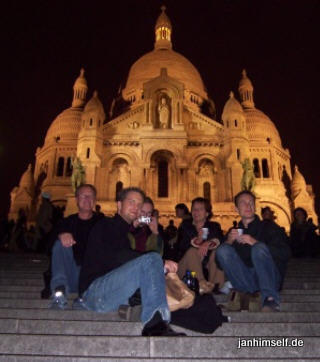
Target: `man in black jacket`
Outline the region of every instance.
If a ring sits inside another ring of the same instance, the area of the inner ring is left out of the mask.
[[[286,267],[290,252],[286,242],[286,236],[282,229],[275,223],[265,221],[261,221],[255,213],[255,197],[250,191],[243,191],[235,196],[235,202],[236,208],[241,218],[238,229],[231,229],[227,236],[226,242],[217,248],[217,260],[235,289],[242,292],[253,293],[260,291],[262,300],[262,312],[280,311],[280,301],[279,290],[285,274]]]
[[[128,299],[134,294],[136,290],[140,288],[142,307],[141,320],[144,325],[142,336],[174,336],[179,335],[169,327],[170,313],[166,298],[164,269],[170,272],[177,272],[177,265],[173,261],[163,263],[160,255],[154,251],[142,255],[138,252],[131,249],[128,234],[130,226],[139,216],[145,197],[144,193],[140,189],[132,187],[121,190],[117,198],[117,205],[118,213],[112,218],[104,218],[97,223],[90,234],[80,275],[79,288],[83,301],[83,305],[89,310],[105,313],[118,310],[119,306],[123,304],[128,304]]]
[[[71,215],[64,219],[58,224],[57,229],[58,240],[54,244],[52,251],[52,262],[51,271],[52,269],[51,286],[52,298],[50,308],[55,309],[65,309],[67,305],[67,297],[68,293],[78,293],[79,275],[90,231],[95,224],[101,217],[93,211],[96,199],[96,191],[95,187],[89,184],[85,184],[78,187],[75,194],[78,209],[78,213]],[[78,305],[78,300],[75,301],[74,308]]]

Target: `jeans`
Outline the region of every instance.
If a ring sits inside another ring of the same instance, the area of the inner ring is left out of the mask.
[[[261,242],[258,242],[251,247],[251,258],[253,267],[246,266],[234,248],[230,245],[226,243],[219,246],[216,253],[218,262],[223,269],[235,289],[244,292],[253,293],[257,291],[261,292],[262,303],[267,297],[273,297],[276,303],[280,305],[280,297],[279,293],[281,277],[279,271],[272,258],[271,254],[267,245]]]
[[[76,264],[74,259],[72,247],[64,247],[60,240],[56,240],[52,250],[52,276],[50,285],[52,294],[54,292],[56,287],[63,285],[66,290],[66,296],[70,293],[78,293],[79,278],[80,270],[80,266]]]
[[[128,300],[139,287],[141,292],[142,306],[141,320],[143,324],[147,323],[158,310],[164,321],[170,322],[170,313],[166,296],[163,262],[159,254],[154,252],[150,252],[130,261],[102,276],[93,281],[83,295],[84,306],[88,309],[93,311],[105,313],[118,310],[120,304],[128,304]]]

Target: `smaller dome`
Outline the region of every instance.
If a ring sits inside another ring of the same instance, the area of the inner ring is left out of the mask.
[[[34,187],[34,176],[33,178],[32,168],[31,164],[29,164],[27,169],[23,174],[20,180],[19,187],[27,189],[29,191],[33,191]]]
[[[295,199],[302,190],[306,190],[307,187],[306,182],[304,177],[299,170],[297,164],[294,169],[294,173],[291,184],[292,197]]]
[[[166,8],[167,7],[163,6],[161,8],[162,12],[159,16],[156,23],[155,28],[156,29],[163,26],[172,29],[172,27],[171,22],[169,18],[165,12]]]
[[[245,108],[244,112],[246,119],[246,127],[248,136],[251,141],[272,141],[279,146],[281,146],[281,139],[278,131],[271,119],[261,111],[255,108]]]
[[[243,109],[241,105],[238,100],[234,97],[234,94],[231,90],[229,98],[225,104],[222,115],[222,116],[223,121],[228,115],[236,113],[239,113],[244,114]]]
[[[50,126],[47,132],[45,140],[45,144],[56,141],[67,141],[72,140],[77,141],[79,130],[80,132],[82,108],[72,107],[65,110],[57,116]]]
[[[104,109],[102,104],[98,96],[98,92],[96,91],[94,91],[92,98],[88,101],[84,109],[84,113],[87,112],[100,112],[104,113]]]

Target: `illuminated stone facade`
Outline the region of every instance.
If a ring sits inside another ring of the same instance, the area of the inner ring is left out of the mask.
[[[72,106],[60,114],[51,124],[42,147],[37,149],[34,173],[35,186],[21,185],[13,190],[10,216],[15,217],[20,206],[32,208],[32,195],[37,198],[41,190],[50,192],[53,203],[68,204],[67,212],[74,212],[74,202],[71,195],[70,177],[72,172],[71,162],[73,157],[78,156],[86,170],[86,181],[95,185],[98,191],[98,202],[107,216],[115,212],[115,191],[131,185],[141,187],[154,201],[160,212],[162,224],[166,224],[169,218],[174,218],[174,205],[182,201],[189,206],[191,200],[199,195],[209,197],[213,203],[215,218],[225,230],[231,226],[236,214],[232,201],[235,194],[240,191],[240,183],[243,171],[241,163],[247,158],[252,161],[256,178],[256,192],[258,200],[258,208],[268,205],[274,210],[278,223],[288,229],[291,220],[292,206],[306,206],[309,214],[316,221],[313,203],[314,198],[311,187],[300,183],[298,192],[294,182],[291,191],[290,184],[292,178],[289,150],[282,147],[280,136],[273,122],[261,111],[255,108],[252,83],[244,70],[239,85],[240,102],[236,99],[232,92],[224,107],[221,121],[217,120],[214,103],[208,96],[199,72],[186,58],[172,50],[172,26],[163,8],[155,27],[155,49],[141,57],[131,67],[125,87],[113,102],[108,121],[96,91],[90,100],[86,102],[88,88],[83,69],[74,85],[74,95]],[[34,183],[30,167],[27,172],[30,183]],[[290,202],[290,192],[294,195]]]

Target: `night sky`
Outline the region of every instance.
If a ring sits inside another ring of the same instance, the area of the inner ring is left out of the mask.
[[[34,164],[34,155],[37,147],[42,146],[48,127],[60,112],[71,106],[73,83],[78,76],[81,66],[85,68],[89,89],[88,98],[96,88],[107,113],[120,85],[124,86],[130,67],[140,56],[153,49],[154,39],[154,26],[162,4],[167,5],[167,13],[173,25],[172,41],[174,50],[186,56],[198,69],[210,96],[215,102],[219,120],[230,90],[237,91],[242,69],[246,68],[255,90],[254,97],[256,107],[268,115],[278,128],[284,148],[290,148],[292,165],[297,163],[308,184],[312,183],[316,195],[320,196],[319,129],[319,93],[320,77],[319,36],[320,0],[287,1],[283,0],[253,1],[236,0],[186,1],[171,0],[161,1],[153,0],[117,1],[78,1],[9,1],[1,6],[1,97],[0,120],[0,168],[1,172],[0,215],[8,211],[9,195],[30,162]],[[317,198],[317,211],[320,203]]]

